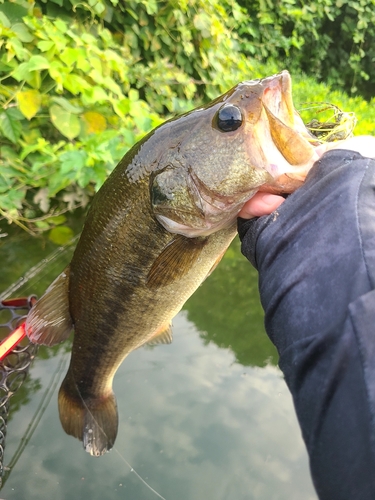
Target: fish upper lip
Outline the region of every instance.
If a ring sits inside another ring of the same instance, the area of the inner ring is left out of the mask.
[[[285,70],[281,72],[281,95],[285,103],[288,110],[288,115],[291,121],[292,126],[294,123],[295,110],[292,95],[292,83],[290,74]]]

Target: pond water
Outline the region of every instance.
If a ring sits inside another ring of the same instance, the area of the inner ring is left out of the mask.
[[[186,500],[264,500],[313,500],[317,498],[310,479],[307,456],[293,409],[292,401],[277,365],[277,353],[264,332],[262,310],[259,302],[256,273],[240,254],[239,242],[235,240],[217,269],[189,300],[173,322],[173,344],[142,348],[132,352],[117,372],[114,383],[119,412],[119,430],[114,450],[99,458],[89,457],[79,441],[65,434],[60,425],[57,406],[57,393],[69,363],[71,341],[52,348],[40,348],[24,383],[11,399],[5,450],[5,465],[10,465],[4,476],[0,498],[6,500],[67,499]],[[1,269],[0,296],[14,284],[12,295],[19,296],[34,293],[39,296],[70,260],[74,245],[61,249],[45,238],[32,238],[23,232],[12,230],[10,236],[0,239],[0,255]],[[75,221],[75,230],[79,230],[80,221]],[[26,273],[33,268],[32,278]]]

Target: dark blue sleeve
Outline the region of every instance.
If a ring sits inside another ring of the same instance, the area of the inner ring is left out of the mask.
[[[271,215],[248,221],[239,218],[238,225],[243,253],[259,271],[259,286],[262,304],[264,308],[266,330],[279,352],[279,364],[291,393],[310,459],[310,466],[315,487],[321,500],[375,500],[375,161],[350,151],[336,150],[327,153],[314,165],[303,187],[294,193]]]

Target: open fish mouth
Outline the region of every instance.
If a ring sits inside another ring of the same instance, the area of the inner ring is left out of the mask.
[[[311,136],[294,106],[292,96],[292,86],[290,74],[286,71],[282,71],[279,79],[275,79],[269,83],[262,96],[262,106],[266,113],[273,142],[286,160],[292,166],[299,166],[308,162],[313,154],[314,147],[321,143]]]
[[[310,168],[319,157],[315,149],[321,143],[311,135],[294,106],[292,95],[292,84],[290,75],[287,71],[283,71],[275,77],[267,77],[261,81],[264,89],[260,98],[262,110],[259,125],[255,132],[259,143],[265,143],[270,146],[263,149],[265,162],[263,166],[272,176],[277,184],[279,191],[284,192],[292,192],[303,182]],[[268,188],[272,191],[271,184],[261,187],[262,191]]]
[[[321,143],[314,137],[309,132],[295,108],[292,96],[292,83],[290,74],[287,71],[283,71],[275,77],[269,77],[262,80],[262,82],[266,87],[261,98],[262,106],[266,112],[274,141],[279,145],[283,142],[280,138],[285,140],[291,133],[298,134],[303,140],[300,145],[317,145]],[[286,148],[284,143],[282,149]],[[296,163],[291,164],[296,165]]]

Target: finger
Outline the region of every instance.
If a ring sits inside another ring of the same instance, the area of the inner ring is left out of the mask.
[[[246,203],[239,213],[238,216],[242,218],[249,219],[255,217],[259,217],[264,215],[268,215],[278,208],[285,199],[281,196],[276,195],[267,193],[258,192]]]

